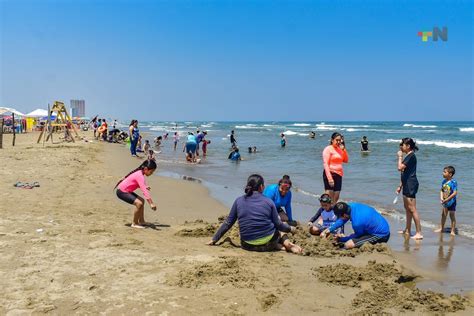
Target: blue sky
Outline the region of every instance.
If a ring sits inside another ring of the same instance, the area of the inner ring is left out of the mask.
[[[40,1],[0,0],[1,72],[0,106],[10,106],[28,112],[56,100],[85,99],[87,114],[92,116],[98,113],[112,118],[150,120],[432,120],[473,120],[473,22],[471,1],[220,1],[142,1],[44,0]],[[435,26],[448,26],[448,42],[423,42],[417,35],[417,31],[430,31]]]

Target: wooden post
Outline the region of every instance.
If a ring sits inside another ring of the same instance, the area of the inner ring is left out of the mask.
[[[0,126],[0,149],[4,148],[3,147],[3,132],[4,122],[4,118],[2,118]]]
[[[15,115],[16,114],[12,113],[12,120],[13,136],[12,145],[14,148],[15,144],[16,135],[15,124]]]

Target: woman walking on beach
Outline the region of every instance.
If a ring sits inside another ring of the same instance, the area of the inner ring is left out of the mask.
[[[156,210],[156,206],[151,198],[149,190],[150,190],[145,180],[145,176],[151,176],[157,168],[156,162],[153,160],[146,160],[138,167],[132,171],[117,183],[114,189],[117,188],[116,193],[117,197],[127,203],[135,205],[131,227],[136,228],[145,228],[146,223],[144,217],[144,198],[145,198],[149,204],[151,209],[155,211]],[[134,191],[139,187],[143,193],[144,197],[139,196]]]
[[[416,239],[423,239],[421,231],[421,225],[419,215],[416,208],[416,194],[418,190],[419,184],[416,173],[417,164],[417,160],[415,153],[418,149],[414,140],[410,138],[402,138],[400,145],[400,151],[398,151],[398,169],[401,173],[401,183],[396,192],[398,195],[402,191],[404,204],[406,215],[406,228],[402,231],[398,232],[410,236],[411,226],[412,218],[415,222],[416,234],[411,238]],[[407,154],[403,160],[403,154]]]
[[[278,184],[273,184],[266,187],[263,193],[266,197],[270,198],[274,203],[277,209],[278,214],[283,222],[293,222],[292,213],[292,209],[291,204],[292,194],[290,190],[292,186],[292,183],[288,175],[284,175],[279,181]]]
[[[322,155],[323,157],[323,167],[324,165],[323,178],[325,191],[331,198],[333,204],[337,203],[342,187],[343,167],[342,163],[348,163],[349,159],[345,146],[343,137],[340,133],[336,132],[332,134],[330,144],[324,150]]]
[[[129,126],[130,147],[130,149],[132,157],[137,157],[137,153],[136,151],[140,134],[139,133],[139,129],[137,128],[138,124],[138,121],[136,120],[132,120]]]
[[[263,177],[257,174],[253,174],[248,178],[244,195],[236,199],[228,216],[211,240],[208,245],[215,245],[219,240],[233,225],[238,220],[242,248],[246,250],[262,252],[268,251],[283,250],[294,253],[302,253],[302,248],[290,242],[287,235],[280,232],[296,232],[296,228],[282,222],[279,217],[274,203],[262,194],[264,187],[264,181]]]

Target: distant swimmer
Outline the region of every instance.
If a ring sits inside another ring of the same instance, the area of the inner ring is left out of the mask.
[[[361,142],[360,141],[361,145],[361,151],[364,152],[369,152],[369,143],[366,136],[363,136]]]
[[[312,131],[311,131],[309,135],[309,136],[311,139],[315,139],[316,135],[316,133]]]
[[[253,147],[248,147],[248,153],[257,153],[257,147],[255,146]]]
[[[286,138],[284,134],[285,133],[281,133],[280,137],[281,135],[281,138],[280,143],[281,147],[285,147],[286,145]]]

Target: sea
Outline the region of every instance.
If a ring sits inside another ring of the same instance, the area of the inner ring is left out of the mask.
[[[449,164],[456,168],[455,178],[458,183],[457,220],[460,236],[474,240],[474,223],[472,214],[474,203],[473,155],[474,147],[474,121],[459,122],[360,122],[299,121],[291,122],[215,122],[193,121],[179,122],[141,121],[139,125],[140,130],[151,143],[155,137],[169,133],[168,139],[163,141],[161,148],[156,148],[159,165],[159,175],[177,178],[199,179],[209,190],[211,195],[230,207],[235,198],[242,195],[248,176],[257,172],[264,177],[266,186],[275,183],[285,174],[289,175],[293,183],[292,194],[293,215],[296,220],[305,222],[315,213],[319,206],[318,197],[324,192],[323,179],[322,151],[328,145],[332,132],[343,133],[350,162],[345,164],[341,200],[365,203],[397,220],[399,230],[404,228],[405,214],[402,197],[394,205],[395,191],[400,182],[400,174],[397,170],[397,154],[399,141],[405,137],[413,137],[419,148],[417,155],[417,174],[420,185],[417,197],[417,206],[424,229],[433,229],[439,224],[441,212],[439,198],[443,168]],[[207,157],[198,164],[185,163],[185,155],[182,150],[188,132],[196,132],[196,130],[207,131],[208,149]],[[227,159],[231,145],[228,137],[233,129],[243,160],[236,163]],[[370,153],[360,153],[360,141],[363,136],[368,137]],[[177,151],[173,150],[173,132],[179,133],[180,139]],[[286,147],[280,147],[280,133],[285,133],[287,141]],[[248,147],[257,147],[257,153],[248,153]],[[317,133],[313,140],[308,136],[311,132]]]

